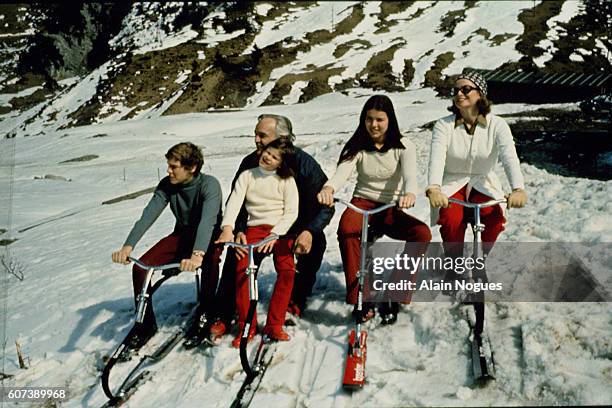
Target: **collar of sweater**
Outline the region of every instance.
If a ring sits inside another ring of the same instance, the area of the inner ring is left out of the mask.
[[[195,176],[190,180],[187,182],[179,184],[177,184],[174,186],[178,189],[185,189],[197,184],[202,176],[202,173],[198,173],[197,175],[193,175]]]
[[[276,170],[266,170],[264,169],[260,166],[258,166],[257,169],[262,175],[269,176],[276,174]]]

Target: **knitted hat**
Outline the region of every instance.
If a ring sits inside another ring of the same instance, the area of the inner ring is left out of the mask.
[[[469,71],[461,74],[456,80],[465,79],[472,81],[479,89],[483,95],[487,96],[487,86],[486,81],[483,76],[479,73],[475,71]]]

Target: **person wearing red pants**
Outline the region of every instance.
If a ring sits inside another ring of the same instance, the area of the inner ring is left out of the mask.
[[[399,240],[422,243],[411,256],[417,256],[424,253],[431,238],[430,230],[425,223],[405,213],[401,209],[413,207],[416,199],[416,148],[408,139],[402,137],[391,100],[383,95],[375,95],[367,100],[361,112],[358,128],[343,148],[335,174],[325,185],[318,195],[319,203],[333,206],[333,195],[342,188],[352,173],[357,172],[357,181],[351,202],[361,209],[373,209],[386,203],[397,202],[400,208],[393,208],[375,215],[371,218],[370,225],[378,232]],[[346,301],[350,304],[357,303],[358,287],[357,272],[359,268],[361,224],[362,216],[351,209],[346,209],[341,218],[338,230],[338,236],[345,274],[347,289]],[[381,310],[384,322],[392,323],[396,320],[398,305],[393,303],[390,310]],[[363,321],[371,319],[375,313],[373,304],[364,304]]]
[[[448,197],[478,203],[505,197],[501,184],[495,172],[495,166],[500,159],[512,189],[512,193],[506,196],[508,208],[525,206],[527,198],[524,188],[524,181],[510,128],[503,119],[490,113],[491,104],[487,97],[487,87],[485,79],[478,72],[468,72],[459,76],[453,89],[453,104],[449,109],[452,114],[437,121],[434,126],[432,137],[429,166],[428,185],[426,192],[432,208],[432,226],[438,223],[447,256],[462,256],[465,236],[467,210],[457,204],[449,204]],[[504,228],[505,219],[502,207],[498,205],[481,209],[481,222],[486,226],[482,236],[484,250],[488,252]]]
[[[222,232],[216,243],[230,242],[234,240],[233,226],[244,203],[248,216],[246,236],[247,243],[257,242],[273,234],[281,236],[287,232],[298,216],[299,197],[297,187],[293,176],[295,172],[294,162],[295,154],[293,145],[289,142],[277,139],[265,146],[259,161],[259,167],[246,170],[239,176],[227,203],[222,225]],[[273,252],[274,263],[277,274],[277,278],[269,306],[267,320],[263,332],[274,340],[286,341],[291,338],[283,329],[286,311],[289,303],[295,275],[295,266],[292,249],[293,239],[282,237],[258,248],[255,262],[258,266],[266,254]],[[236,251],[240,258],[236,268],[236,308],[238,313],[239,333],[232,343],[233,347],[239,348],[240,343],[240,334],[245,326],[249,303],[248,279],[245,273],[249,261],[243,253]],[[257,325],[256,315],[254,315],[248,336],[249,341],[254,337]]]
[[[117,263],[129,264],[128,257],[137,243],[169,204],[176,221],[173,232],[149,249],[139,260],[145,264],[156,265],[179,262],[181,271],[193,271],[203,265],[199,303],[196,317],[187,334],[187,343],[194,339],[201,341],[202,324],[211,310],[218,279],[219,260],[221,251],[213,246],[212,237],[219,229],[221,218],[222,193],[219,183],[215,177],[200,173],[203,163],[203,156],[200,148],[192,143],[186,142],[175,145],[169,149],[165,156],[168,164],[168,176],[161,180],[144,210],[141,217],[134,225],[121,249],[112,253],[112,260]],[[131,333],[128,348],[136,350],[146,343],[156,332],[157,325],[150,298],[147,306],[143,323],[135,325]],[[144,283],[147,271],[135,265],[132,271],[132,277],[135,301]]]

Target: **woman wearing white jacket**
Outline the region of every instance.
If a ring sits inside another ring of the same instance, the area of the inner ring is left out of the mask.
[[[453,105],[449,108],[452,114],[439,120],[435,123],[433,131],[429,165],[429,178],[426,193],[432,208],[432,225],[439,224],[447,256],[462,256],[466,225],[464,208],[456,204],[449,204],[448,197],[477,203],[506,197],[508,208],[525,206],[527,198],[524,188],[524,181],[510,128],[503,119],[490,113],[490,103],[488,99],[486,82],[482,76],[474,71],[459,76],[453,89]],[[503,209],[498,205],[481,209],[481,221],[485,226],[482,236],[485,251],[489,250],[501,232],[505,221]],[[512,189],[510,194],[504,195],[500,181],[495,173],[494,168],[499,159],[502,164]]]

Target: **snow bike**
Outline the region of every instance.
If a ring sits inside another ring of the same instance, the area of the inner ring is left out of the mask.
[[[226,246],[246,249],[248,252],[248,266],[245,272],[249,280],[249,307],[245,323],[241,333],[240,348],[239,347],[241,364],[246,374],[246,377],[231,407],[245,407],[249,405],[254,395],[258,388],[264,374],[273,357],[274,351],[268,347],[270,340],[268,336],[264,335],[257,349],[253,364],[250,365],[247,354],[247,346],[251,323],[257,307],[258,299],[258,290],[257,279],[258,267],[255,263],[254,254],[254,249],[264,245],[274,240],[279,239],[278,235],[273,234],[257,242],[249,244],[244,244],[232,242],[225,243]]]
[[[150,377],[151,373],[147,370],[140,372],[135,378],[131,377],[149,361],[155,363],[164,358],[179,342],[185,333],[184,329],[180,329],[169,338],[151,354],[144,355],[133,369],[128,374],[115,393],[111,391],[109,384],[109,378],[111,370],[119,360],[127,361],[129,352],[128,345],[131,338],[131,330],[106,363],[102,375],[102,387],[105,394],[109,399],[105,406],[119,406],[130,397],[139,385]],[[181,272],[179,263],[153,266],[144,264],[132,257],[127,258],[141,268],[148,271],[140,293],[137,297],[137,305],[135,319],[136,324],[143,323],[148,303],[152,295],[166,280],[177,275]],[[200,277],[201,270],[199,269],[195,273],[196,283],[197,299],[199,299]],[[162,276],[149,288],[155,271],[162,271]]]
[[[365,383],[366,344],[367,336],[367,332],[362,329],[363,299],[363,289],[366,272],[366,262],[368,238],[369,220],[369,216],[386,210],[396,206],[396,203],[386,204],[371,210],[364,210],[357,207],[351,203],[342,199],[334,198],[334,201],[342,204],[356,212],[362,214],[362,224],[360,246],[360,266],[357,273],[358,281],[358,290],[357,311],[355,314],[355,327],[349,334],[349,340],[347,357],[343,379],[343,388],[348,389],[360,389]]]
[[[471,339],[472,365],[475,382],[484,382],[495,379],[495,367],[494,356],[491,350],[490,341],[488,335],[484,333],[485,315],[485,307],[484,290],[477,293],[457,293],[456,298],[464,303],[473,305],[475,314],[475,324],[472,325],[469,320],[471,332]],[[472,255],[473,259],[482,259],[484,255],[481,236],[482,232],[485,228],[481,221],[480,214],[481,209],[504,203],[506,199],[491,200],[483,203],[472,203],[450,198],[449,202],[473,209],[473,219],[467,219],[472,226],[473,236],[473,250]],[[472,273],[472,269],[466,272],[466,281],[474,283],[487,283],[486,271],[484,269],[478,273]]]

